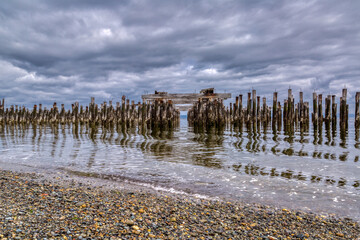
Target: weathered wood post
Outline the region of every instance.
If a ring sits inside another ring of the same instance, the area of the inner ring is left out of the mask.
[[[74,115],[75,110],[73,109],[75,109],[75,105],[73,104],[71,104],[71,117],[70,121],[73,123],[75,123],[75,115],[74,117],[75,113]]]
[[[106,102],[103,102],[100,106],[100,123],[104,125],[106,124],[106,110],[107,106]]]
[[[82,124],[87,120],[85,120],[86,118],[83,105],[80,105],[79,118],[80,125],[81,124]]]
[[[256,100],[257,100],[256,95],[256,91],[254,88],[252,91],[252,113],[251,120],[252,122],[256,122],[256,109],[257,105]]]
[[[125,115],[125,121],[128,126],[129,126],[130,116],[130,100],[128,99],[126,99]]]
[[[356,92],[355,101],[355,128],[359,128],[360,126],[360,111],[359,107],[360,103],[360,92]]]
[[[261,121],[266,124],[267,124],[268,120],[267,117],[267,108],[266,101],[266,97],[263,97],[263,104],[261,116]]]
[[[141,102],[138,102],[136,105],[136,109],[137,117],[136,115],[137,121],[138,122],[136,123],[141,124],[142,120],[142,106]]]
[[[126,124],[126,107],[125,105],[126,97],[127,96],[123,95],[121,101],[121,122],[122,124]]]
[[[1,125],[4,121],[4,111],[5,105],[4,104],[5,100],[3,98],[2,100],[2,104],[0,101],[0,123]]]
[[[309,102],[305,102],[304,105],[305,109],[305,113],[304,115],[306,120],[305,124],[306,122],[306,126],[307,128],[309,127],[310,117],[310,110],[309,106],[310,106]]]
[[[317,96],[316,92],[313,92],[313,112],[312,117],[313,125],[316,129],[318,125],[318,111],[317,100]]]
[[[151,113],[152,111],[151,116],[151,126],[153,127],[157,121],[156,116],[157,118],[158,105],[158,101],[159,100],[155,99],[154,104],[153,102],[151,109],[152,107]]]
[[[292,125],[293,123],[294,109],[293,102],[292,89],[289,88],[288,91],[288,97],[287,104],[288,102],[287,113],[287,121],[289,125]]]
[[[303,97],[303,93],[301,90],[299,93],[299,116],[300,124],[303,124],[305,116],[304,115],[304,106]]]
[[[239,96],[236,96],[235,104],[234,106],[233,117],[232,121],[235,123],[238,123],[239,117]]]
[[[141,116],[142,120],[143,125],[144,124],[146,123],[147,113],[147,105],[145,101],[143,101],[142,106],[141,112],[142,118]]]
[[[218,124],[224,116],[222,116],[222,110],[219,104],[219,99],[214,99],[214,101],[206,101],[202,100],[202,108],[200,109],[203,109],[201,114],[203,118],[202,122],[204,125],[205,126],[210,126],[213,124]]]
[[[150,101],[147,101],[146,106],[146,118],[145,122],[150,125],[151,121],[152,113],[152,109],[154,105],[155,104],[151,104]]]
[[[337,104],[335,100],[335,97],[337,96],[333,95],[332,96],[332,126],[335,127],[336,127],[337,121]]]
[[[168,127],[172,127],[174,123],[174,110],[172,105],[172,101],[170,100],[169,99],[166,103],[166,112],[165,110],[166,114],[166,126]]]
[[[15,105],[14,117],[14,121],[16,124],[20,123],[20,116],[21,108],[19,112],[19,109],[18,105]],[[37,113],[35,117],[38,118],[37,115]]]
[[[246,122],[248,123],[250,121],[251,117],[251,105],[252,107],[251,100],[251,92],[248,93],[247,107],[247,111]]]
[[[31,120],[33,124],[37,124],[37,105],[34,105],[31,115]],[[14,113],[14,120],[15,122],[17,118],[16,117]]]
[[[260,96],[257,96],[257,101],[256,116],[257,121],[259,124],[261,116],[260,111]]]
[[[99,116],[99,113],[98,104],[95,103],[94,106],[94,124],[98,124],[101,119]]]
[[[318,97],[318,118],[319,126],[322,127],[323,118],[322,103],[322,94],[319,94]]]
[[[1,122],[2,120],[3,122],[4,117],[5,101],[3,98],[1,103],[0,101],[0,124]]]
[[[15,112],[14,105],[11,105],[10,108],[9,116],[10,122],[9,123],[13,124],[15,120]]]
[[[60,117],[59,115],[60,121],[61,124],[65,124],[66,122],[66,115],[65,117],[66,113],[64,104],[61,104]]]
[[[135,124],[136,122],[136,114],[137,116],[136,111],[135,104],[134,100],[131,101],[130,116],[130,120],[131,124]]]
[[[272,115],[272,125],[275,126],[277,122],[278,117],[277,119],[278,112],[277,109],[277,92],[274,92],[273,95],[273,107],[272,112],[273,110]]]
[[[75,123],[78,124],[79,120],[79,102],[76,101],[75,104],[75,110],[74,108],[75,114],[74,112],[75,118]]]
[[[43,122],[43,113],[42,104],[39,104],[38,120],[38,121],[41,125]]]
[[[342,89],[342,97],[340,99],[340,124],[341,128],[345,129],[347,126],[348,113],[347,98],[347,89],[343,88],[345,89]]]
[[[297,104],[295,104],[295,113],[294,118],[296,128],[298,126],[299,118],[299,103]]]
[[[282,112],[281,103],[279,100],[277,107],[277,118],[276,116],[277,122],[278,127],[277,125],[278,132],[279,131],[281,130],[282,122]]]
[[[91,101],[89,105],[89,122],[92,123],[93,123],[93,122],[95,119],[95,98],[93,97],[91,97]]]
[[[110,124],[114,124],[114,123],[116,120],[116,111],[115,111],[113,106],[112,101],[109,101],[109,106],[107,112],[107,120]]]
[[[240,123],[243,123],[244,118],[243,117],[243,104],[242,100],[243,101],[242,97],[243,97],[241,93],[239,96],[239,117]]]
[[[115,123],[118,124],[120,123],[121,119],[121,111],[120,102],[116,102],[115,113],[114,112],[115,118]]]
[[[50,122],[55,123],[57,123],[58,119],[58,109],[57,104],[58,103],[54,102],[53,107],[52,121]]]
[[[283,110],[283,120],[284,128],[285,130],[288,124],[288,100],[286,99],[284,99]]]
[[[328,95],[325,100],[325,122],[328,124],[331,120],[331,106],[330,108],[331,102],[331,97],[332,96]]]

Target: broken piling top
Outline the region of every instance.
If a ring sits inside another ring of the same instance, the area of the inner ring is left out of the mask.
[[[159,92],[155,90],[155,94],[158,95],[166,95],[169,93],[165,92]]]
[[[214,94],[214,88],[208,88],[200,90],[200,93],[205,95],[209,95]]]

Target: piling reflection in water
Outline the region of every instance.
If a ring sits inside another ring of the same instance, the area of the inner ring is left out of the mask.
[[[340,128],[340,138],[339,147],[346,150],[342,152],[336,151],[326,148],[320,146],[324,144],[328,146],[336,147],[336,128],[332,129],[326,129],[327,142],[323,143],[323,135],[322,128],[313,128],[312,142],[308,133],[303,131],[301,127],[299,133],[286,128],[281,140],[277,132],[274,128],[272,138],[274,145],[270,147],[270,152],[267,146],[268,143],[266,134],[267,132],[266,128],[263,129],[263,137],[260,139],[260,132],[255,125],[247,125],[243,133],[243,128],[234,128],[233,135],[240,140],[234,142],[233,146],[241,151],[245,150],[250,153],[256,153],[261,151],[265,153],[271,153],[277,156],[284,155],[288,156],[311,157],[314,159],[321,159],[345,161],[349,161],[349,153],[347,141],[348,137],[348,130]],[[347,181],[346,176],[337,178],[330,176],[319,176],[313,175],[305,176],[302,172],[298,172],[288,169],[284,166],[285,170],[280,171],[275,168],[267,168],[251,163],[246,164],[239,164],[233,165],[233,169],[250,175],[277,177],[302,181],[309,181],[312,183],[318,183],[322,182],[326,184],[335,185],[341,187],[349,185],[355,188],[359,188],[359,180]],[[309,152],[305,150],[308,143],[314,146],[318,146],[315,151]],[[359,148],[358,130],[355,134],[355,142],[354,147]],[[355,155],[353,159],[353,163],[357,163],[359,159],[359,155]]]
[[[149,157],[161,162],[172,162],[209,168],[210,172],[215,169],[254,176],[259,176],[297,181],[302,181],[313,184],[333,185],[341,188],[348,187],[359,189],[359,179],[355,171],[347,173],[347,169],[359,168],[359,151],[360,145],[358,129],[354,131],[355,139],[349,139],[349,129],[340,128],[339,133],[335,126],[324,125],[324,128],[318,126],[310,131],[300,128],[285,128],[283,132],[268,125],[252,124],[233,126],[190,126],[187,132],[183,136],[183,141],[179,136],[180,129],[178,125],[171,128],[151,127],[144,125],[136,127],[129,127],[125,125],[92,126],[88,124],[67,124],[31,125],[18,124],[14,125],[0,125],[0,137],[2,149],[6,149],[13,145],[19,146],[28,144],[31,149],[25,151],[42,155],[44,151],[49,151],[52,158],[61,159],[59,165],[70,167],[79,165],[78,160],[83,158],[82,154],[87,156],[85,167],[89,169],[103,167],[113,163],[119,168],[127,169],[119,165],[123,164],[114,160],[110,163],[106,159],[114,159],[110,154],[118,155],[120,159],[126,156],[127,152],[132,151],[143,159]],[[345,168],[339,173],[331,168]],[[245,159],[243,154],[238,156],[235,152],[247,154]],[[102,166],[98,164],[99,158],[102,158]],[[119,146],[122,152],[125,156],[119,155]],[[329,169],[323,169],[325,165]],[[69,143],[71,149],[69,154]],[[145,166],[149,168],[151,164]]]
[[[224,132],[225,128],[221,126],[217,127],[213,125],[211,126],[204,126],[193,126],[194,137],[191,139],[195,142],[199,144],[199,151],[195,152],[191,154],[192,164],[205,167],[216,168],[220,169],[223,168],[222,160],[214,156],[225,149],[223,145],[224,141]]]

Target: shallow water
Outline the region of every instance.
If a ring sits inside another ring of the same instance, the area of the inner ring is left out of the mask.
[[[337,129],[324,129],[301,132],[296,129],[294,133],[274,132],[269,128],[253,127],[240,129],[212,130],[201,132],[188,125],[186,119],[182,119],[179,127],[170,131],[153,131],[145,129],[117,127],[92,129],[85,126],[74,127],[70,125],[60,126],[0,126],[0,162],[3,166],[7,164],[30,167],[37,171],[65,171],[69,174],[81,175],[96,174],[97,177],[120,181],[124,180],[146,186],[205,196],[225,198],[248,202],[254,202],[317,212],[333,213],[359,220],[360,216],[360,147],[359,132],[355,132],[350,121],[348,131],[342,132]]]

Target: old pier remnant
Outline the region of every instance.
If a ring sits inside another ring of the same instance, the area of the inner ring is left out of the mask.
[[[254,124],[267,126],[271,123],[272,128],[280,131],[283,124],[285,131],[291,130],[295,127],[300,128],[304,130],[309,128],[310,119],[315,129],[321,129],[324,123],[327,128],[331,126],[336,130],[337,120],[337,105],[335,95],[327,95],[325,99],[325,106],[323,106],[323,94],[313,93],[312,113],[310,118],[310,103],[304,101],[304,95],[302,91],[299,92],[299,102],[296,102],[291,89],[288,89],[288,96],[284,100],[282,105],[278,98],[278,92],[273,92],[273,100],[272,107],[268,107],[265,96],[262,98],[263,102],[261,107],[261,96],[257,95],[256,90],[252,90],[247,93],[247,102],[243,109],[243,95],[241,94],[235,97],[235,103],[230,103],[230,108],[223,107],[223,101],[219,98],[205,99],[197,101],[189,111],[188,115],[188,119],[190,123],[205,125],[214,125],[231,124],[238,125],[247,124],[245,125]],[[343,89],[340,101],[340,128],[345,130],[348,126],[349,106],[347,103],[347,89]],[[360,93],[357,93],[355,99],[355,127],[360,128]]]
[[[152,103],[156,101],[166,101],[171,100],[175,108],[181,111],[186,111],[190,109],[192,105],[192,104],[196,103],[199,99],[206,101],[207,100],[222,99],[224,100],[232,97],[230,93],[215,93],[214,88],[206,88],[208,89],[203,89],[198,93],[177,93],[173,94],[165,92],[161,92],[155,91],[155,93],[153,94],[146,94],[141,96],[143,100],[143,102]]]
[[[278,92],[273,92],[272,106],[267,105],[267,99],[258,95],[254,89],[247,93],[247,103],[243,102],[243,93],[235,96],[235,102],[226,107],[223,101],[231,97],[231,93],[216,93],[212,87],[196,93],[187,94],[183,93],[168,94],[167,92],[156,92],[152,94],[142,95],[143,103],[132,101],[124,96],[114,105],[112,101],[102,103],[98,105],[93,97],[87,107],[76,102],[72,104],[70,109],[66,109],[64,104],[58,105],[56,102],[48,109],[41,104],[33,105],[32,109],[16,105],[5,106],[5,99],[0,100],[0,124],[89,124],[93,126],[99,125],[125,124],[129,126],[133,126],[145,124],[152,126],[172,127],[178,124],[180,120],[180,110],[188,110],[188,122],[195,125],[212,126],[220,126],[231,125],[235,126],[250,125],[261,125],[265,127],[270,126],[276,131],[280,131],[283,125],[286,132],[295,128],[308,129],[310,120],[310,104],[304,100],[304,95],[302,91],[299,92],[299,101],[296,103],[292,90],[288,88],[288,94],[282,105],[278,98]],[[323,107],[323,95],[315,92],[312,95],[312,106],[311,121],[315,129],[321,129],[323,124],[328,128],[337,129],[337,104],[335,95],[326,95]],[[347,129],[349,117],[349,106],[347,102],[347,89],[343,89],[340,99],[339,116],[339,125],[342,130]],[[360,128],[360,92],[357,92],[355,98],[354,124],[356,129]]]
[[[93,126],[98,125],[105,125],[126,124],[127,126],[131,126],[145,124],[153,126],[171,127],[177,125],[180,120],[180,112],[176,109],[174,107],[171,101],[156,101],[153,103],[136,103],[131,101],[124,96],[123,95],[121,105],[119,101],[114,108],[112,101],[104,102],[99,106],[95,103],[95,99],[92,97],[89,106],[85,106],[85,108],[77,102],[71,105],[71,110],[65,111],[65,104],[61,104],[61,109],[59,110],[56,103],[54,103],[51,109],[42,109],[42,105],[40,103],[39,108],[35,104],[32,110],[22,107],[12,105],[4,111],[4,104],[0,104],[0,123],[13,124],[70,124],[89,124]]]

